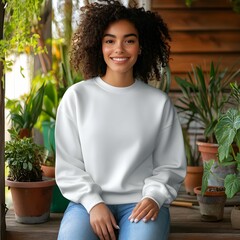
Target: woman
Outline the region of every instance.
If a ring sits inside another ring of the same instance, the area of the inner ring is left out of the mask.
[[[164,66],[168,63],[169,55],[169,47],[168,42],[170,38],[167,27],[161,18],[157,14],[133,7],[127,8],[115,0],[106,0],[86,6],[82,10],[81,21],[72,41],[72,53],[71,62],[77,71],[83,73],[87,80],[73,85],[65,94],[58,109],[56,125],[56,177],[57,183],[63,195],[71,201],[64,215],[60,228],[58,239],[81,240],[93,240],[97,239],[110,240],[118,239],[123,240],[159,240],[168,238],[170,220],[168,206],[176,198],[178,190],[184,178],[186,169],[184,148],[181,129],[175,110],[168,97],[165,93],[146,84],[153,77],[160,79],[160,65]]]

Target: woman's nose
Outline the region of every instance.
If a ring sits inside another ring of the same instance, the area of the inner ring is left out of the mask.
[[[124,49],[122,43],[118,43],[116,44],[115,53],[123,53],[124,51]]]

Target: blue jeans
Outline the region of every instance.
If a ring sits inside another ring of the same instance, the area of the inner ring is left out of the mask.
[[[128,219],[133,210],[137,203],[133,203],[131,204],[107,205],[113,214],[120,228],[119,232],[117,233],[118,237],[117,240],[166,240],[168,239],[170,224],[170,218],[169,209],[165,207],[161,207],[157,219],[154,221],[150,221],[146,223],[140,221],[137,223],[131,223]],[[65,212],[61,223],[59,232],[58,236],[58,240],[98,240],[99,238],[94,233],[90,224],[90,219],[89,214],[84,207],[80,204],[70,202],[68,207]]]

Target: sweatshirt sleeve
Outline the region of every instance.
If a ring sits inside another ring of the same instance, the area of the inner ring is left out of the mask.
[[[153,154],[153,173],[151,177],[146,178],[144,183],[143,190],[143,198],[148,197],[154,199],[158,204],[160,208],[163,204],[164,205],[168,206],[177,196],[178,191],[184,179],[186,172],[186,163],[184,145],[181,126],[179,121],[175,110],[169,99],[168,99],[163,107],[159,130],[155,148]]]
[[[56,181],[58,186],[64,197],[68,199],[73,202],[80,203],[90,212],[91,208],[97,204],[103,201],[101,197],[101,190],[100,186],[95,183],[89,174],[85,171],[85,167],[83,158],[79,133],[76,123],[74,120],[74,111],[73,107],[74,105],[72,102],[65,99],[62,99],[61,103],[58,109],[57,117],[56,122],[55,137],[56,143]]]

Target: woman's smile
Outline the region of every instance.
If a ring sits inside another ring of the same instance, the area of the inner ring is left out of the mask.
[[[111,57],[112,60],[117,63],[122,63],[126,62],[129,58],[125,57]]]

